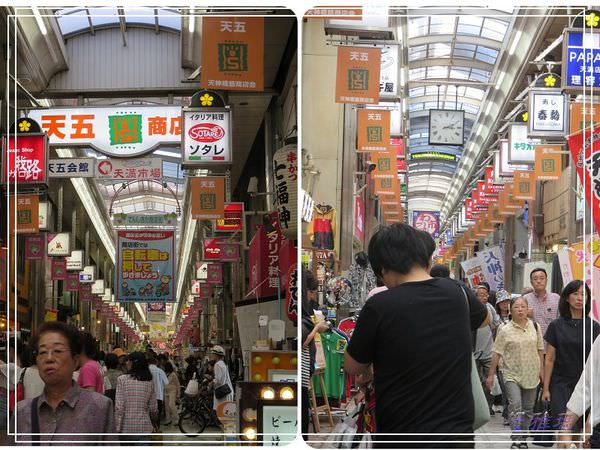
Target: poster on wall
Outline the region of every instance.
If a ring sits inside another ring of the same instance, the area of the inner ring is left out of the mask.
[[[486,281],[486,279],[483,270],[483,266],[480,256],[475,257],[461,262],[461,266],[466,275],[469,285],[473,289],[482,282]]]
[[[572,278],[581,280],[585,279],[586,283],[590,288],[592,293],[593,301],[591,313],[595,320],[600,322],[600,296],[596,287],[600,285],[600,239],[596,233],[591,240],[589,234],[584,241],[572,244],[568,250],[568,257]]]
[[[174,231],[117,231],[116,297],[116,302],[175,302],[174,283]]]
[[[431,235],[435,239],[439,236],[440,218],[440,213],[431,211],[413,211],[412,217],[413,221],[413,227],[419,230],[425,231]]]
[[[491,290],[498,291],[504,289],[504,252],[502,247],[497,246],[479,252],[478,255],[480,259],[485,279],[490,285]]]

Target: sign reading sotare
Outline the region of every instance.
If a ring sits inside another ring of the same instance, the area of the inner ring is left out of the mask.
[[[215,163],[223,164],[232,162],[232,141],[230,119],[230,110],[226,108],[198,108],[183,111],[184,123],[184,133],[182,141],[182,165],[187,166]]]

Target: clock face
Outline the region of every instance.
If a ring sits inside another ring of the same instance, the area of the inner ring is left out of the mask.
[[[429,145],[464,145],[464,110],[429,110]]]

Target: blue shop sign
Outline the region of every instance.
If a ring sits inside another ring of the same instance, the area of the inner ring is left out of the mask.
[[[566,30],[566,49],[564,53],[563,65],[564,69],[563,82],[563,87],[581,87],[600,86],[600,34],[596,33]]]

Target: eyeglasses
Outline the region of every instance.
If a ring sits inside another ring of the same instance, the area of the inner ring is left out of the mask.
[[[57,357],[61,357],[63,355],[68,352],[70,352],[70,349],[61,347],[57,347],[59,348],[47,349],[37,350],[34,354],[36,358],[40,357],[42,358],[46,358],[49,356],[53,355]]]

